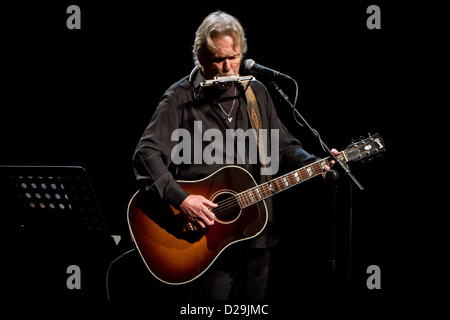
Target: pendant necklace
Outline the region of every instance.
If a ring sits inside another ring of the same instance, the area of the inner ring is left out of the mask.
[[[222,106],[221,106],[219,102],[217,102],[218,105],[222,111],[226,116],[229,122],[231,123],[233,118],[234,117],[230,117],[231,114],[234,108],[235,105],[237,90],[235,85],[235,90],[232,106],[229,113],[227,114],[224,110]]]

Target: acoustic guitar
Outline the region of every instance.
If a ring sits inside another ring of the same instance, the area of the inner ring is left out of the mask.
[[[174,285],[188,283],[203,274],[226,248],[234,243],[253,238],[262,232],[266,226],[268,217],[265,199],[323,173],[325,165],[329,165],[330,158],[325,158],[259,185],[248,171],[238,166],[225,166],[203,179],[194,181],[177,181],[183,189],[191,194],[201,195],[219,205],[213,211],[216,217],[214,225],[202,230],[191,223],[175,208],[160,199],[149,195],[141,196],[141,191],[136,192],[130,201],[128,208],[128,223],[132,237],[143,260],[150,271],[160,281]],[[357,161],[385,151],[384,140],[376,134],[364,140],[351,144],[337,156],[342,162]]]

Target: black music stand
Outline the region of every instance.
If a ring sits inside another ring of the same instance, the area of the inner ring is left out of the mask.
[[[107,265],[111,258],[115,246],[98,204],[86,171],[83,167],[43,166],[0,166],[0,249],[3,256],[0,271],[2,297],[17,300],[54,300],[79,298],[86,299],[105,299],[104,279]],[[73,273],[67,270],[70,265],[77,265],[80,269],[81,288],[69,288],[66,282]]]

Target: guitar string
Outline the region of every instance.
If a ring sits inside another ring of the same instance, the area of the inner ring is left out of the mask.
[[[275,188],[275,193],[285,190],[290,187],[321,174],[323,171],[321,163],[327,159],[322,159],[320,162],[314,163],[309,166],[313,171],[313,175],[310,176],[305,173],[307,167],[291,172],[280,177],[249,189],[244,192],[231,196],[228,198],[217,203],[218,207],[213,210],[216,216],[222,217],[225,212],[239,208],[240,208],[238,197],[239,195],[245,202],[249,202],[252,204],[269,197],[274,194],[274,193],[270,191],[269,195],[265,196],[264,194],[269,192],[268,184],[276,185]],[[264,189],[259,192],[259,198],[254,196],[254,192],[252,192],[257,189]],[[298,172],[300,180],[294,179],[294,172]],[[284,179],[288,180],[288,186],[285,185]],[[260,197],[262,193],[263,197]],[[259,199],[256,202],[255,199]]]
[[[230,196],[230,197],[217,203],[218,207],[213,210],[216,216],[220,218],[227,214],[232,210],[238,209],[242,209],[267,198],[275,194],[309,179],[315,177],[324,172],[323,167],[325,165],[329,165],[329,161],[330,157],[327,157],[316,162],[308,166],[293,171],[282,176],[251,188],[238,194]],[[312,171],[312,174],[306,173],[309,167]],[[347,149],[338,155],[339,156],[346,153]],[[241,208],[240,200],[245,206]],[[254,194],[254,190],[258,190],[258,192]],[[298,173],[297,177],[294,173]]]
[[[239,205],[236,195],[232,195],[232,196],[226,199],[219,202],[217,208],[213,210],[214,214],[217,216],[224,212],[225,211],[231,208],[238,207],[240,208]]]
[[[312,166],[311,164],[314,175],[310,176],[304,173],[307,168],[302,168],[289,173],[282,176],[273,180],[269,181],[257,186],[253,187],[242,193],[243,200],[248,200],[254,196],[253,190],[258,189],[263,189],[258,193],[268,193],[268,190],[270,190],[267,185],[274,184],[276,188],[276,192],[281,191],[289,187],[300,183],[309,178],[311,178],[323,172],[322,167],[319,163],[314,163]],[[287,179],[289,183],[289,186],[285,186],[284,179]],[[293,175],[298,172],[300,180],[299,180]],[[270,197],[274,193],[270,192],[268,196],[264,196],[264,198]],[[251,193],[251,195],[246,195],[246,193],[249,194]]]
[[[242,201],[240,202],[251,203],[244,207],[244,208],[267,198],[279,192],[316,176],[324,172],[323,167],[325,165],[329,165],[329,156],[316,162],[308,166],[293,171],[282,176],[251,188],[245,191],[235,195],[233,195],[226,199],[219,202],[217,208],[213,210],[216,216],[222,216],[227,211],[234,210],[238,208],[241,209],[238,197],[241,197]],[[305,173],[305,172],[309,167],[312,171],[312,175]],[[271,184],[274,191],[267,187]],[[253,191],[258,189],[258,193],[256,195]],[[293,175],[298,172],[298,177]],[[265,195],[265,193],[269,193],[269,195]],[[341,154],[348,150],[340,153]]]
[[[238,197],[241,197],[241,202],[249,203],[244,208],[267,198],[274,194],[314,177],[324,172],[323,167],[325,165],[329,165],[329,156],[316,162],[306,167],[295,170],[280,177],[256,186],[238,194],[233,195],[226,199],[219,202],[217,208],[213,210],[216,215],[221,215],[228,210],[237,208],[241,209]],[[312,169],[313,174],[306,174],[305,172],[308,168]],[[266,186],[272,184],[273,192]],[[344,154],[349,150],[345,150],[338,155]],[[252,191],[258,189],[258,193],[256,194]],[[296,172],[299,176],[294,176]],[[285,184],[287,179],[288,185]],[[265,193],[269,193],[269,195],[265,195]],[[256,202],[255,199],[259,199]]]
[[[315,163],[310,166],[313,172],[311,176],[305,173],[306,168],[302,168],[284,175],[278,178],[262,184],[251,188],[244,192],[240,194],[243,199],[248,202],[249,198],[255,198],[261,200],[264,198],[270,197],[273,193],[268,191],[267,185],[274,184],[278,190],[277,192],[285,189],[300,183],[310,178],[317,176],[323,172],[323,165],[322,161],[319,163]],[[299,174],[298,176],[295,176],[295,172]],[[253,191],[259,189],[257,193]],[[286,181],[287,180],[288,184],[286,187]],[[328,160],[327,162],[324,164],[328,164]],[[262,193],[263,197],[260,197]],[[269,193],[269,195],[264,194]]]
[[[292,172],[278,178],[262,184],[251,188],[241,193],[237,194],[234,198],[238,198],[236,197],[239,196],[245,201],[251,200],[251,202],[256,202],[252,198],[258,199],[258,201],[266,198],[271,196],[274,193],[267,191],[270,189],[266,186],[269,184],[274,184],[279,191],[281,191],[289,187],[299,183],[309,178],[313,177],[300,172],[301,181],[293,177],[294,172]],[[313,164],[312,167],[313,167],[314,175],[315,176],[323,172],[322,168],[320,164]],[[218,203],[222,206],[226,205],[227,200],[234,201],[232,196]],[[260,195],[255,197],[255,189],[263,189],[259,193]],[[287,179],[289,183],[289,186],[285,186],[284,179]],[[269,192],[269,195],[264,195]],[[263,197],[259,196],[262,194]]]

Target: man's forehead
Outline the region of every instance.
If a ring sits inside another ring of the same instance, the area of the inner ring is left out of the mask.
[[[215,48],[212,53],[216,56],[233,56],[237,55],[241,53],[241,47],[240,45],[235,43],[235,38],[231,36],[227,35],[223,36],[220,36],[212,38]]]
[[[213,56],[217,58],[230,58],[235,57],[241,55],[241,51],[239,46],[238,48],[230,50],[226,49],[227,50],[221,50],[219,49],[212,53]]]

